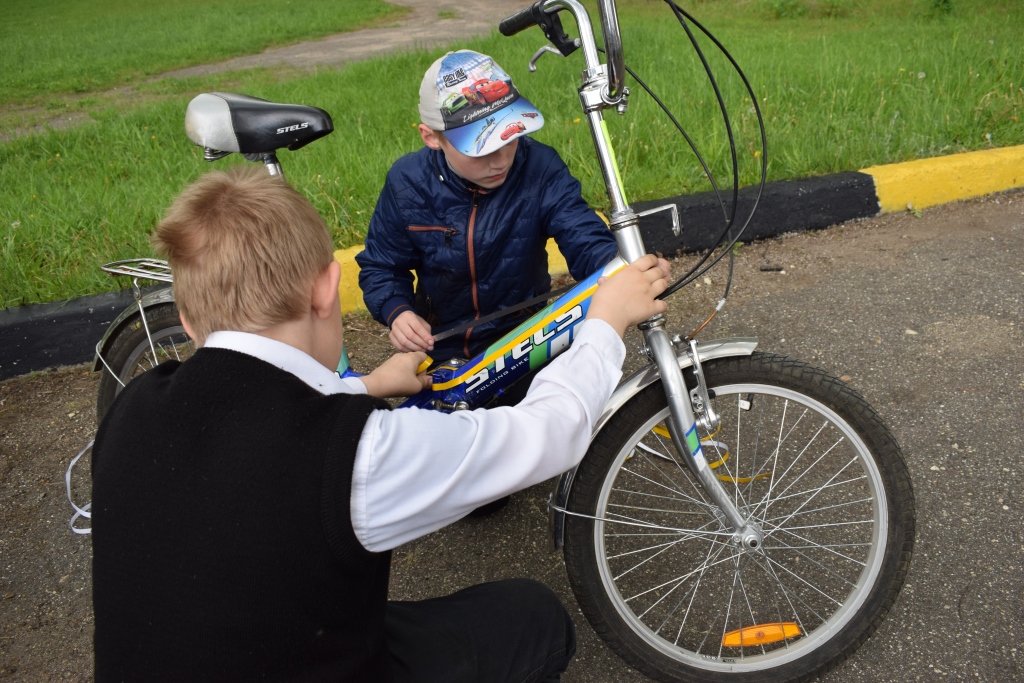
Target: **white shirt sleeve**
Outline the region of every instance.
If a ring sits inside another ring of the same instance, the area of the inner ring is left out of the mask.
[[[339,384],[341,387],[338,393],[363,394],[363,395],[367,394],[367,390],[366,386],[359,378],[353,377],[347,378],[339,378]]]
[[[352,485],[351,516],[355,534],[365,548],[375,552],[388,550],[450,524],[481,505],[560,474],[577,464],[588,448],[593,426],[620,378],[626,348],[614,330],[602,320],[587,320],[582,324],[572,346],[538,374],[525,398],[517,406],[444,413],[413,408],[373,412],[366,425],[357,449]]]

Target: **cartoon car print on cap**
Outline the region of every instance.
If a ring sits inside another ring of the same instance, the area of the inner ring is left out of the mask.
[[[469,100],[478,104],[487,104],[497,100],[509,93],[509,84],[504,81],[498,80],[480,79],[462,90],[463,95]]]
[[[444,112],[449,115],[469,105],[468,99],[463,95],[459,93],[451,93],[444,101],[441,107]]]
[[[501,140],[507,140],[513,136],[525,132],[526,128],[522,122],[517,121],[508,125],[501,135]]]
[[[514,80],[490,57],[470,50],[449,52],[431,67],[422,87],[420,108],[424,123],[440,131],[459,153],[474,157],[485,156],[524,135],[528,135],[544,127],[544,117],[517,89]],[[432,73],[437,94],[435,100],[425,93]],[[519,124],[509,129],[511,121]]]

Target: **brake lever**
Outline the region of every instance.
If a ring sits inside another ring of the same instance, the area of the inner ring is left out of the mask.
[[[537,68],[536,63],[543,54],[550,52],[561,56],[561,52],[560,52],[548,43],[537,50],[529,62],[528,66],[529,72],[536,72]]]
[[[543,11],[542,3],[538,2],[534,7],[533,14],[536,23],[555,49],[563,56],[569,56],[582,45],[580,39],[570,39],[563,29],[557,10],[550,13]]]

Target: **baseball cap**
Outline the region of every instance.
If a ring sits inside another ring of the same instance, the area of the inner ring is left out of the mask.
[[[439,130],[458,151],[470,157],[480,157],[491,153],[518,137],[542,129],[544,122],[543,116],[525,97],[521,96],[508,75],[491,57],[469,50],[449,52],[434,62],[426,72],[421,83],[419,110],[422,123],[434,130]]]

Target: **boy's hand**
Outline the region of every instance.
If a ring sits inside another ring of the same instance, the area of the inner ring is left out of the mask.
[[[593,297],[586,318],[602,319],[614,328],[621,338],[624,334],[627,328],[666,310],[668,306],[665,302],[654,298],[668,287],[667,275],[669,268],[667,261],[659,259],[652,255],[646,255],[610,277],[599,280],[599,286]]]
[[[418,375],[416,371],[426,358],[426,354],[419,352],[400,353],[393,356],[369,374],[359,378],[366,386],[368,394],[379,398],[406,396],[415,394],[431,385],[433,378],[429,375]]]
[[[431,326],[411,309],[399,314],[392,324],[389,339],[393,346],[400,351],[413,352],[433,350],[434,339],[431,335]]]

